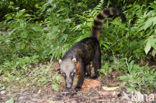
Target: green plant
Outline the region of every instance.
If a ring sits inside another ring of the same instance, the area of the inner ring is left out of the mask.
[[[142,90],[147,92],[148,94],[150,91],[150,89],[154,89],[156,88],[155,84],[156,86],[155,82],[156,84],[155,76],[156,78],[156,73],[155,69],[150,69],[148,66],[144,66],[142,67],[136,64],[134,64],[134,61],[130,61],[132,62],[126,63],[127,64],[127,68],[124,69],[128,69],[128,74],[123,76],[121,76],[120,75],[119,80],[122,80],[123,82],[122,86],[126,85],[127,86],[131,89]]]
[[[128,58],[118,58],[114,56],[112,56],[108,58],[110,59],[106,61],[104,61],[104,63],[99,71],[100,73],[106,75],[110,73],[115,70],[115,71],[119,72],[123,72],[126,73],[130,72],[130,70],[132,67],[128,65],[128,66],[127,68],[127,63],[131,61],[131,58],[126,59]],[[134,64],[134,60],[133,62],[130,64]]]
[[[58,85],[60,80],[60,76],[57,75],[59,74],[55,74],[53,77],[53,84],[54,82],[53,89],[56,91],[60,90],[59,89]]]
[[[150,67],[146,65],[147,66],[140,66],[137,64],[136,64],[134,60],[131,59],[133,58],[126,59],[128,58],[123,58],[119,59],[119,58],[112,57],[113,62],[105,62],[104,64],[99,71],[101,74],[106,75],[110,74],[112,71],[116,71],[117,72],[127,74],[119,77],[117,78],[122,81],[124,82],[120,85],[122,86],[126,86],[125,85],[129,87],[129,89],[133,89],[140,90],[144,91],[149,92],[152,90],[150,89],[155,89],[156,87],[155,85],[156,81],[155,79],[156,75],[156,71],[155,69],[151,69]]]
[[[14,99],[12,98],[8,100],[4,103],[14,103]]]
[[[156,53],[156,35],[151,35],[147,40],[146,46],[145,46],[144,50],[147,55],[152,48],[153,48],[152,52],[152,56],[155,57]]]

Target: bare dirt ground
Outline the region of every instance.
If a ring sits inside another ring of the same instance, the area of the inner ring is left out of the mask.
[[[61,90],[58,92],[55,91],[51,88],[52,86],[49,87],[44,90],[43,89],[39,89],[36,91],[31,91],[31,89],[30,88],[26,88],[21,90],[16,89],[10,90],[11,91],[5,93],[2,95],[0,95],[0,103],[6,103],[4,102],[12,98],[15,102],[16,103],[70,103],[68,102],[75,103],[81,103],[79,102],[86,103],[94,103],[111,102],[111,100],[121,101],[120,100],[122,96],[122,93],[120,89],[111,91],[106,91],[102,89],[102,84],[100,87],[90,88],[89,90],[89,88],[78,91],[73,90],[69,91],[65,90]]]
[[[121,82],[117,80],[117,77],[123,75],[121,74],[116,72],[112,72],[111,74],[105,77],[101,77],[101,75],[98,79],[94,80],[87,78],[86,78],[82,88],[80,91],[70,90],[69,91],[65,89],[64,83],[60,83],[59,86],[59,91],[54,91],[52,87],[53,87],[52,84],[49,84],[49,86],[45,88],[41,88],[37,87],[36,88],[34,91],[31,87],[19,88],[7,90],[5,88],[1,88],[0,91],[0,103],[133,103],[137,102],[142,103],[156,103],[156,95],[154,94],[150,95],[155,97],[150,97],[149,94],[146,99],[144,95],[139,92],[129,93],[127,91],[127,87],[120,87]],[[141,98],[140,100],[140,96],[143,96],[142,100]],[[55,68],[54,71],[57,71],[57,68]]]

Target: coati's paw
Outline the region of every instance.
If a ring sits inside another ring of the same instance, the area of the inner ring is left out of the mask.
[[[98,72],[94,72],[96,73],[90,78],[95,79],[97,79],[99,77],[99,73]]]
[[[85,77],[90,78],[91,76],[92,75],[87,73],[86,72]]]
[[[94,75],[94,76],[90,78],[92,79],[96,79],[100,76],[98,75]]]
[[[78,86],[74,89],[77,91],[78,91],[82,88],[79,86]]]

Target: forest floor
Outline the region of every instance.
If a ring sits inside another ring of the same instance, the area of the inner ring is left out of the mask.
[[[46,84],[46,87],[42,86],[35,86],[35,90],[32,85],[27,86],[28,83],[34,81],[27,77],[28,81],[21,83],[24,83],[22,87],[20,86],[22,85],[16,85],[16,88],[12,88],[14,83],[13,82],[8,84],[10,88],[10,89],[5,88],[7,87],[1,87],[0,90],[0,103],[131,103],[135,102],[150,103],[156,103],[156,94],[151,94],[147,95],[139,92],[134,91],[132,92],[128,92],[128,87],[122,87],[120,86],[122,82],[117,80],[117,77],[124,75],[114,71],[110,74],[106,76],[101,75],[98,79],[94,80],[93,80],[89,78],[85,78],[85,80],[81,90],[79,91],[75,91],[74,89],[68,90],[65,89],[64,82],[60,82],[58,85],[59,90],[57,91],[53,89],[54,83],[53,81],[49,83]],[[60,75],[58,72],[58,65],[55,65],[55,66],[51,68],[51,72],[54,73],[58,73],[59,77]],[[60,81],[63,81],[63,78],[61,78]],[[5,76],[1,76],[2,78]],[[49,73],[49,71],[46,72]],[[32,76],[31,73],[30,76]],[[13,81],[16,82],[18,81]],[[139,98],[142,97],[144,98]]]

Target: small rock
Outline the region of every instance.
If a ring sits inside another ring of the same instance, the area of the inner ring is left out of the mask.
[[[7,92],[4,90],[0,92],[0,94],[5,94]]]
[[[98,93],[94,92],[93,92],[88,96],[93,97],[97,97],[98,95]]]
[[[72,100],[71,103],[79,103],[75,100]]]

